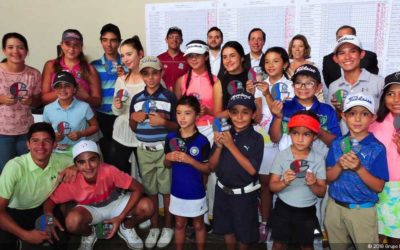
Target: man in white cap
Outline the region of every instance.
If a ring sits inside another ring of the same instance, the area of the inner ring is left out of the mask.
[[[143,242],[136,233],[133,226],[148,219],[154,214],[154,208],[149,198],[142,198],[143,186],[130,176],[111,165],[105,163],[101,161],[99,151],[96,143],[88,140],[83,140],[73,146],[73,160],[78,169],[78,173],[76,177],[76,181],[72,183],[63,183],[59,185],[44,205],[44,211],[46,215],[51,215],[56,204],[64,203],[70,201],[75,201],[78,205],[67,214],[65,222],[68,231],[75,234],[82,235],[81,244],[79,249],[92,249],[98,238],[93,226],[97,224],[107,224],[112,225],[110,231],[106,233],[105,238],[110,239],[118,230],[118,235],[126,242],[129,248],[134,249],[143,249]],[[118,189],[130,191],[121,195]],[[57,218],[54,223],[58,223]]]

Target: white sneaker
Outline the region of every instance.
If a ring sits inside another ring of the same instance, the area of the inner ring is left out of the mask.
[[[154,247],[156,245],[158,238],[160,234],[160,229],[158,228],[151,228],[147,237],[145,241],[145,246],[150,249]]]
[[[79,248],[77,249],[80,250],[92,250],[96,241],[97,241],[97,237],[95,231],[92,227],[92,234],[88,236],[82,236],[81,239],[81,243]]]
[[[159,248],[163,248],[169,245],[172,239],[174,232],[175,231],[171,228],[163,228],[161,234],[161,235],[158,241],[157,246]]]
[[[137,234],[134,228],[130,228],[130,229],[124,227],[123,224],[121,224],[118,231],[118,235],[127,243],[128,248],[133,249],[143,249],[143,242],[139,236]]]
[[[150,227],[151,226],[151,222],[150,219],[147,220],[139,224],[138,227],[141,229],[146,229]]]

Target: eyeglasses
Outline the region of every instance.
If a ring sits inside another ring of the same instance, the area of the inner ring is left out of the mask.
[[[296,82],[293,83],[294,88],[299,89],[303,87],[303,86],[307,89],[312,89],[316,84],[315,82],[309,81],[311,82],[306,82],[304,83],[296,81]]]

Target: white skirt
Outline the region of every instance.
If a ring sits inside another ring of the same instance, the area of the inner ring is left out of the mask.
[[[170,213],[177,216],[186,217],[197,217],[202,215],[206,213],[208,210],[207,202],[206,197],[200,198],[202,199],[190,200],[183,199],[173,196],[171,193],[170,198],[170,202],[169,209]]]

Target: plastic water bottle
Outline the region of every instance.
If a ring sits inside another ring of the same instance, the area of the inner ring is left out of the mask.
[[[351,151],[352,151],[356,154],[360,152],[361,150],[361,146],[358,140],[354,138],[350,138],[351,146]]]

